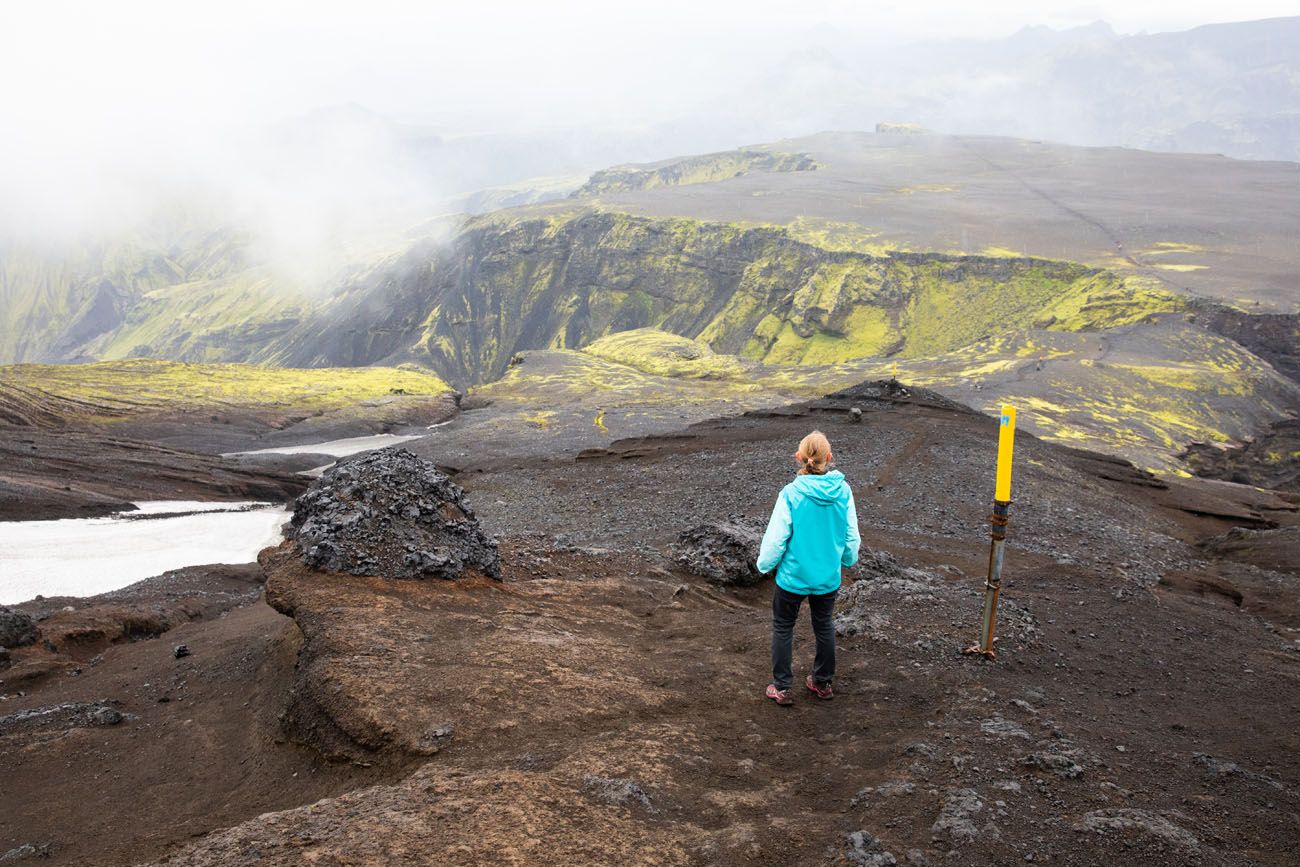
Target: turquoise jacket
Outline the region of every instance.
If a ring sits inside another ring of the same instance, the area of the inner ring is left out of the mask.
[[[822,475],[812,474],[800,475],[783,489],[778,497],[761,544],[757,567],[760,572],[766,573],[777,567],[776,584],[789,592],[804,595],[821,595],[837,590],[841,582],[841,567],[850,567],[857,561],[860,545],[860,537],[853,495],[841,472],[833,470]]]

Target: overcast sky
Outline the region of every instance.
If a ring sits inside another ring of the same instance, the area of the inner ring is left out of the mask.
[[[632,125],[671,117],[697,96],[721,92],[759,67],[824,36],[851,37],[865,46],[929,39],[1006,36],[1029,24],[1065,28],[1105,20],[1121,32],[1177,30],[1212,22],[1296,14],[1295,1],[1239,0],[1235,4],[1141,0],[1054,4],[1037,2],[805,2],[666,0],[650,3],[477,0],[454,4],[321,0],[274,3],[267,0],[60,2],[56,0],[4,0],[0,5],[0,207],[34,220],[37,211],[94,210],[86,191],[97,189],[103,207],[114,211],[120,201],[104,179],[176,179],[235,159],[229,143],[247,130],[321,106],[356,103],[401,120],[433,124],[451,131],[592,125]]]
[[[1240,0],[1233,2],[1134,0],[1095,3],[987,2],[787,2],[748,0],[635,3],[479,0],[454,4],[391,2],[224,0],[220,2],[6,0],[0,13],[0,78],[7,126],[32,124],[45,130],[119,135],[140,123],[150,128],[169,117],[179,126],[258,122],[318,105],[357,102],[390,114],[429,120],[493,115],[493,109],[535,109],[527,120],[538,121],[547,113],[580,114],[585,103],[604,109],[633,82],[637,99],[674,94],[695,74],[716,74],[729,58],[762,56],[818,31],[850,33],[869,41],[1004,36],[1028,24],[1064,28],[1104,19],[1121,32],[1176,30],[1211,22],[1262,18],[1298,13],[1294,0]]]

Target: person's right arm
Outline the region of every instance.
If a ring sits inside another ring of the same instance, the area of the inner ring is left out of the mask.
[[[756,566],[760,573],[768,573],[776,568],[785,554],[792,527],[792,517],[783,490],[778,496],[771,516],[760,546],[760,550]]]

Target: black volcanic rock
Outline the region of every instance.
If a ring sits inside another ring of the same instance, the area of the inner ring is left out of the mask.
[[[1279,528],[1259,529],[1235,527],[1225,534],[1202,540],[1198,546],[1206,553],[1216,557],[1238,560],[1270,571],[1300,573],[1300,525]]]
[[[305,563],[320,570],[395,578],[458,578],[468,569],[475,569],[495,578],[501,577],[497,541],[485,533],[463,496],[463,490],[433,465],[404,449],[372,452],[334,466],[296,500],[288,536],[295,540]]]
[[[101,699],[93,702],[72,702],[20,710],[0,717],[0,735],[10,735],[21,732],[64,731],[75,728],[113,726],[137,717],[122,712],[113,705],[121,703],[110,699]]]
[[[702,524],[681,533],[674,548],[674,560],[691,572],[719,584],[741,586],[757,584],[763,577],[755,565],[762,536],[762,527],[751,520],[735,516],[723,522]]]
[[[33,643],[37,637],[37,628],[32,618],[25,614],[6,608],[0,607],[0,647],[11,648],[23,646]]]

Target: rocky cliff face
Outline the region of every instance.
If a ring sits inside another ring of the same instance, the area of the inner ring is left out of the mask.
[[[470,227],[451,249],[429,264],[423,326],[410,345],[412,355],[457,382],[481,382],[497,378],[520,349],[579,348],[609,333],[649,326],[703,341],[718,351],[776,363],[831,363],[873,355],[916,356],[946,352],[1007,331],[1034,326],[1070,330],[1125,324],[1182,306],[1176,297],[1106,270],[1044,260],[906,253],[879,256],[829,250],[795,239],[784,229],[677,219],[654,219],[587,211],[576,216],[516,221],[486,220]],[[418,291],[404,295],[392,316],[374,328],[391,332],[395,317],[411,321],[409,304],[420,300]]]
[[[51,358],[151,356],[193,361],[247,361],[295,366],[352,366],[413,359],[461,384],[490,381],[500,376],[516,352],[529,349],[580,348],[610,333],[650,326],[705,342],[718,351],[776,363],[831,363],[873,355],[916,356],[946,352],[1009,330],[1035,326],[1069,330],[1122,324],[1181,307],[1175,297],[1104,269],[1034,259],[907,253],[877,255],[831,250],[797,239],[783,228],[677,219],[657,219],[583,209],[576,212],[539,212],[526,219],[491,217],[473,222],[448,246],[420,242],[405,253],[343,278],[334,289],[312,298],[276,287],[264,273],[236,271],[148,291],[124,278],[105,275],[84,300],[64,289],[64,303],[81,305],[65,317],[48,311],[46,326],[10,349],[11,356]]]

